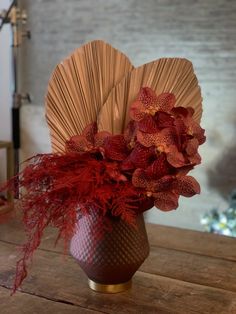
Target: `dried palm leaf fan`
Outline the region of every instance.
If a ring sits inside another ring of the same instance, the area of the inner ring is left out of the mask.
[[[174,94],[176,98],[176,102],[175,106],[192,107],[195,111],[194,116],[195,120],[199,122],[202,114],[202,99],[200,90],[196,76],[195,76],[191,62],[185,59],[175,58],[164,58],[146,64],[134,69],[126,75],[120,83],[116,85],[109,95],[108,99],[101,109],[98,119],[98,127],[100,131],[105,130],[110,132],[113,134],[122,133],[129,120],[129,110],[130,106],[137,96],[141,87],[150,87],[155,91],[157,95],[166,92],[170,92]]]
[[[123,54],[108,44],[100,40],[98,41],[93,41],[83,46],[76,50],[66,59],[59,64],[54,71],[49,82],[46,98],[46,117],[50,130],[52,148],[54,152],[64,152],[64,143],[72,136],[80,133],[86,125],[97,120],[97,116],[100,109],[106,100],[110,91],[133,67],[128,58]]]

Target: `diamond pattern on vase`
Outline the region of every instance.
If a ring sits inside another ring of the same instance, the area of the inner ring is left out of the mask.
[[[91,273],[100,278],[101,274],[110,274],[110,279],[114,276],[114,281],[116,277],[113,272],[122,273],[122,278],[129,277],[127,273],[125,277],[125,273],[130,272],[132,277],[133,273],[138,269],[148,255],[149,253],[149,246],[144,222],[143,215],[138,215],[136,222],[136,227],[131,226],[121,220],[117,220],[111,219],[111,231],[104,233],[103,226],[102,224],[97,224],[98,217],[95,213],[90,215],[84,216],[78,220],[76,232],[72,239],[70,248],[72,256],[75,258],[90,278],[91,278]]]

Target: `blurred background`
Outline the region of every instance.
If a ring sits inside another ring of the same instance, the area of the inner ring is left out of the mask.
[[[202,193],[190,199],[182,198],[178,210],[165,214],[154,208],[146,214],[146,220],[150,222],[199,230],[203,230],[201,223],[201,216],[211,209],[216,208],[222,211],[229,207],[228,196],[236,187],[236,0],[230,0],[112,0],[33,0],[16,1],[18,6],[25,9],[28,16],[27,26],[33,37],[29,40],[23,40],[18,50],[18,90],[22,95],[31,94],[31,104],[28,97],[23,97],[20,106],[20,133],[21,137],[20,154],[21,161],[37,153],[50,151],[49,135],[44,116],[44,97],[50,75],[56,65],[76,48],[90,40],[103,39],[129,56],[135,66],[163,57],[184,57],[192,62],[202,90],[203,100],[203,108],[202,127],[206,129],[207,142],[200,148],[203,163],[192,172],[201,185]],[[12,33],[10,25],[6,23],[0,32],[0,141],[12,140],[11,123],[12,93],[14,88],[11,55]],[[0,181],[5,179],[6,159],[4,153],[0,150]],[[7,9],[13,1],[1,0],[0,9]]]

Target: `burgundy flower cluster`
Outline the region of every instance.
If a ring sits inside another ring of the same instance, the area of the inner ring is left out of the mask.
[[[171,93],[163,93],[157,96],[153,90],[147,87],[141,89],[137,98],[130,108],[130,121],[126,128],[124,134],[112,135],[106,131],[98,132],[96,123],[92,123],[85,128],[82,134],[71,137],[66,143],[66,153],[77,153],[81,155],[88,156],[101,161],[105,167],[102,171],[109,176],[112,183],[124,184],[132,189],[132,197],[138,201],[142,200],[137,211],[142,211],[148,209],[154,205],[161,210],[166,211],[172,210],[178,208],[178,200],[180,195],[187,197],[200,193],[200,186],[192,176],[187,176],[188,172],[201,162],[201,158],[198,152],[198,147],[205,142],[204,130],[200,126],[193,118],[194,112],[193,108],[175,107],[175,96]]]

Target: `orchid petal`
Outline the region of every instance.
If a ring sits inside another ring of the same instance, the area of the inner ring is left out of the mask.
[[[153,180],[153,185],[152,190],[156,192],[158,192],[172,190],[172,186],[174,181],[175,181],[175,177],[174,177],[170,175],[165,175],[165,176],[155,181],[155,183]]]
[[[186,197],[191,197],[196,194],[200,194],[200,186],[199,184],[194,177],[190,176],[180,176],[175,182],[173,188],[176,192],[177,193]]]
[[[144,168],[148,167],[153,160],[155,160],[156,156],[154,149],[151,147],[149,148],[145,147],[139,143],[137,142],[131,153],[128,158],[134,164],[136,168]]]
[[[173,128],[166,128],[161,130],[158,134],[155,139],[155,144],[158,148],[158,146],[164,147],[164,150],[167,151],[168,151],[168,147],[173,146],[177,146],[178,144],[178,137],[176,131],[176,129],[172,127]]]
[[[82,135],[71,136],[70,140],[66,141],[65,145],[66,149],[66,152],[85,152],[90,150],[94,148],[93,147],[92,143],[87,140],[83,135]]]
[[[178,149],[174,146],[170,146],[168,149],[167,156],[167,160],[172,166],[176,168],[185,166],[186,165],[186,161],[183,154],[177,150]]]
[[[174,106],[176,101],[174,94],[170,93],[162,93],[157,97],[156,106],[158,109],[158,110],[166,112],[170,112],[171,110]]]
[[[163,128],[170,127],[174,126],[174,118],[169,114],[165,112],[159,111],[157,113],[156,111],[155,117],[154,117],[157,124],[159,128]]]
[[[201,157],[199,153],[196,153],[196,154],[192,156],[188,156],[188,158],[191,164],[193,165],[197,165],[201,163]]]
[[[123,160],[127,157],[128,153],[128,151],[125,140],[123,135],[115,135],[107,137],[106,137],[104,141],[104,145],[103,147],[105,151],[105,156],[110,159],[118,161],[122,161]]]
[[[100,147],[104,145],[104,142],[107,137],[111,136],[111,134],[109,132],[105,131],[100,131],[102,132],[98,132],[97,135],[96,133],[94,137],[95,147]]]
[[[152,178],[158,179],[164,176],[165,175],[169,174],[170,170],[170,166],[167,161],[165,153],[161,153],[153,163],[146,169],[147,175],[151,177]]]
[[[152,115],[146,115],[143,119],[138,122],[138,127],[140,131],[148,133],[154,133],[159,131],[160,130],[158,126],[158,125],[154,119]]]
[[[139,143],[146,147],[150,147],[154,145],[155,145],[156,141],[157,135],[156,133],[146,133],[139,131],[137,131],[137,139]]]
[[[138,96],[138,100],[142,103],[144,107],[148,109],[151,105],[152,106],[157,103],[157,99],[158,99],[155,92],[150,88],[148,87],[142,87],[140,91]]]
[[[172,192],[161,192],[153,194],[154,199],[155,197],[154,205],[162,211],[168,211],[176,209],[178,206],[178,200],[179,196],[176,193]]]
[[[187,142],[186,153],[190,156],[192,156],[196,154],[198,150],[199,143],[197,139],[195,138],[192,139]]]
[[[135,120],[133,121],[138,121],[142,120],[145,116],[146,115],[145,110],[145,108],[141,101],[136,101],[131,105],[130,110],[130,115],[131,119]]]
[[[146,188],[147,186],[147,177],[144,170],[139,168],[135,170],[132,177],[132,184],[136,187],[142,188]]]
[[[82,134],[81,135],[85,137],[90,143],[94,144],[94,137],[97,132],[97,123],[95,122],[93,123],[91,123],[86,126],[82,132]]]

